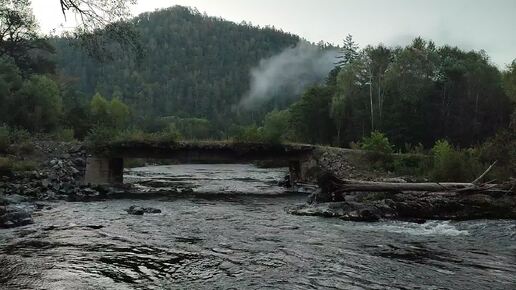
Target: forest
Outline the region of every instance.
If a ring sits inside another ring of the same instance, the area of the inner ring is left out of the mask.
[[[496,159],[510,165],[516,158],[515,146],[516,116],[516,61],[506,67],[500,68],[493,64],[485,51],[468,51],[449,45],[438,46],[430,40],[416,38],[407,46],[389,47],[381,44],[362,48],[348,35],[341,45],[311,44],[321,50],[337,50],[339,56],[325,81],[306,88],[301,95],[276,97],[259,107],[243,109],[238,105],[250,86],[250,70],[262,61],[302,42],[301,37],[270,27],[257,27],[247,23],[238,24],[203,14],[194,9],[180,6],[144,13],[123,23],[135,37],[130,50],[115,40],[103,39],[102,58],[81,46],[79,38],[68,35],[49,37],[41,36],[27,0],[1,10],[0,73],[0,138],[0,150],[21,136],[38,134],[55,138],[97,141],[118,138],[157,138],[198,140],[205,139],[234,140],[240,142],[296,142],[378,150],[388,152],[428,152],[433,148],[443,148],[448,152],[470,155],[488,162]],[[101,36],[112,27],[107,26],[92,33]],[[514,176],[512,167],[506,175]]]

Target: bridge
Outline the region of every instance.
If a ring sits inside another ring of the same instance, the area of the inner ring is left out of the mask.
[[[185,164],[192,163],[247,163],[262,160],[271,160],[288,162],[289,166],[291,181],[295,182],[301,178],[301,163],[309,158],[316,146],[300,144],[276,144],[219,142],[215,141],[205,142],[134,142],[112,142],[89,149],[89,155],[86,168],[85,183],[97,185],[113,185],[123,183],[124,159],[133,158],[166,159]]]

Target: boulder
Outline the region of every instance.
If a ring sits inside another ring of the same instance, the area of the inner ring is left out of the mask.
[[[152,208],[148,208],[132,205],[134,206],[129,207],[129,209],[126,209],[126,210],[128,214],[137,215],[144,215],[142,214],[147,213],[154,214],[161,213],[161,211],[160,209]]]
[[[10,228],[22,226],[27,225],[33,223],[32,212],[28,208],[20,206],[6,206],[0,213],[0,228]]]

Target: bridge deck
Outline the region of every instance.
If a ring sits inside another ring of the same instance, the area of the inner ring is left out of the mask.
[[[299,160],[313,152],[316,146],[301,144],[281,144],[247,143],[217,142],[212,141],[192,142],[132,142],[116,142],[92,148],[92,154],[99,157],[114,158],[155,158],[174,159],[182,162],[203,161],[221,162],[225,161],[230,162],[239,162],[259,160]]]

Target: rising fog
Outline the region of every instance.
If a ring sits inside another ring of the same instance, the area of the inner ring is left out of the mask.
[[[257,67],[251,69],[250,73],[251,83],[250,90],[244,95],[240,104],[244,109],[251,109],[260,105],[274,98],[287,98],[292,96],[301,94],[306,87],[322,81],[326,78],[331,69],[334,68],[336,62],[337,50],[323,50],[316,46],[304,41],[300,41],[295,47],[291,47],[284,50],[280,53],[269,58],[262,59]]]

